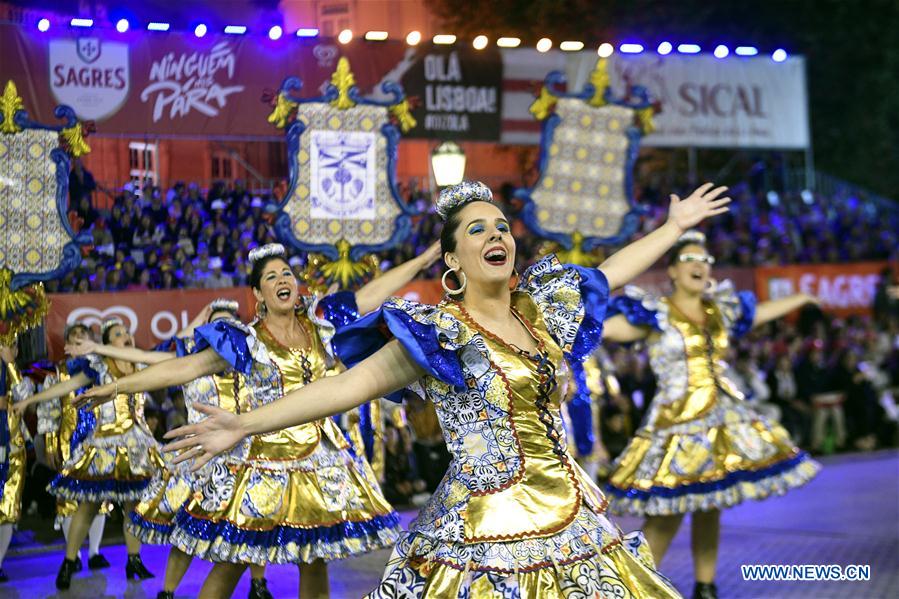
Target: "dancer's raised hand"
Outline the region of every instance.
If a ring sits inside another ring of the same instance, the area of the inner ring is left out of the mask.
[[[727,206],[732,200],[728,197],[720,197],[728,188],[724,186],[714,187],[714,183],[705,183],[683,200],[675,194],[670,194],[671,204],[670,202],[668,221],[674,224],[683,231],[695,226],[707,218],[730,211]]]
[[[93,387],[76,396],[73,402],[73,406],[77,409],[83,408],[92,409],[115,399],[117,388],[115,382]]]
[[[174,465],[190,459],[195,460],[190,470],[195,471],[199,469],[215,456],[235,446],[245,435],[241,429],[237,414],[216,407],[203,404],[195,404],[195,409],[208,416],[197,423],[176,428],[166,433],[163,437],[174,440],[162,449],[167,452],[180,452],[173,460]]]

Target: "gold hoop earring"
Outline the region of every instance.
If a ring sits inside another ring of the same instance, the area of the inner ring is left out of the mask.
[[[267,307],[263,301],[258,301],[256,304],[256,314],[258,319],[264,319],[267,314]]]
[[[459,295],[463,293],[467,285],[467,277],[464,272],[450,269],[445,272],[442,277],[441,282],[443,288],[446,293],[451,296]],[[458,289],[450,289],[447,284],[447,276],[451,273],[457,273],[457,279],[460,274],[462,278],[460,286]]]

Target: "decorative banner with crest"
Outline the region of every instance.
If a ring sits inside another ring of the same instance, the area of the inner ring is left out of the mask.
[[[602,245],[616,245],[625,241],[636,231],[642,211],[633,201],[633,171],[641,136],[652,131],[652,117],[658,107],[650,102],[645,88],[632,87],[625,98],[614,98],[609,82],[607,59],[600,57],[587,85],[578,93],[566,93],[564,75],[556,70],[548,74],[539,95],[529,110],[542,124],[539,164],[539,179],[533,188],[516,190],[515,196],[524,201],[523,221],[535,234],[549,241],[564,261],[591,266],[590,252]]]
[[[47,313],[48,304],[41,282],[61,277],[79,265],[81,258],[79,245],[91,242],[87,232],[75,233],[67,218],[69,156],[78,157],[90,151],[84,139],[89,127],[78,122],[72,109],[66,106],[57,107],[54,114],[65,123],[58,126],[41,125],[30,119],[13,81],[8,81],[0,98],[0,232],[0,320],[0,344],[10,345],[19,333],[37,325]]]
[[[381,90],[390,100],[382,101],[360,97],[347,58],[341,57],[323,96],[311,98],[298,97],[302,84],[298,78],[286,78],[274,102],[274,109],[268,120],[278,128],[286,128],[290,173],[290,189],[280,207],[275,227],[280,240],[296,248],[311,253],[306,277],[309,284],[338,282],[343,288],[376,273],[378,261],[370,254],[394,247],[408,235],[414,210],[401,199],[395,181],[397,148],[401,130],[405,132],[416,125],[401,87],[393,82],[382,83]]]

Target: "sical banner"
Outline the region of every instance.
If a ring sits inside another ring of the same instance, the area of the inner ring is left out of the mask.
[[[866,263],[793,265],[780,267],[759,267],[755,269],[756,288],[760,301],[771,299],[778,299],[794,293],[807,293],[818,298],[824,311],[842,316],[870,314],[881,270],[887,266],[887,262],[870,262]]]
[[[804,149],[810,144],[804,57],[791,57],[779,64],[765,56],[716,58],[708,54],[659,56],[653,51],[637,55],[613,54],[610,58],[610,85],[621,90],[634,85],[645,88],[650,98],[661,103],[661,112],[654,117],[655,131],[641,139],[642,145],[661,147],[742,147],[792,149]],[[504,74],[503,143],[539,143],[540,131],[528,114],[528,109],[546,73],[555,70],[564,71],[570,90],[581,89],[588,80],[596,60],[596,52],[564,53],[540,53],[535,50],[523,49],[503,52]]]

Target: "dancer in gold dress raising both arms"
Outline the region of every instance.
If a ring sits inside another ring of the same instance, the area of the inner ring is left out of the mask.
[[[457,283],[446,291],[457,298],[432,307],[396,298],[337,333],[334,347],[351,369],[290,393],[278,401],[239,416],[213,408],[201,407],[210,418],[169,433],[183,437],[169,448],[184,451],[176,460],[193,460],[196,469],[243,438],[316,420],[409,387],[424,387],[423,394],[435,403],[452,461],[444,480],[411,528],[396,545],[381,582],[370,597],[442,598],[511,596],[534,599],[611,596],[662,599],[680,595],[655,569],[639,535],[624,536],[605,515],[606,500],[569,454],[560,411],[567,361],[582,359],[598,346],[608,294],[647,268],[676,242],[681,233],[706,217],[726,211],[727,198],[718,199],[725,189],[704,185],[683,202],[674,196],[667,224],[614,254],[597,269],[563,265],[551,255],[524,272],[515,292],[511,288],[516,246],[507,220],[483,183],[466,182],[442,192],[437,207],[445,222],[441,237],[444,259]],[[205,369],[222,365],[216,352],[202,352],[183,360],[199,363]]]
[[[661,562],[685,514],[692,513],[692,546],[696,582],[694,599],[715,599],[718,593],[714,583],[718,547],[720,510],[750,499],[760,499],[781,494],[810,480],[820,467],[803,452],[796,448],[780,425],[761,416],[724,375],[726,355],[730,340],[816,300],[804,293],[757,305],[752,292],[735,292],[729,281],[718,285],[709,278],[714,258],[707,253],[704,235],[693,230],[682,236],[670,255],[669,273],[675,289],[669,297],[655,298],[633,287],[611,301],[604,333],[605,340],[627,342],[646,340],[651,366],[658,380],[657,392],[641,428],[617,460],[608,487],[614,512],[646,516],[644,531],[657,563]]]

